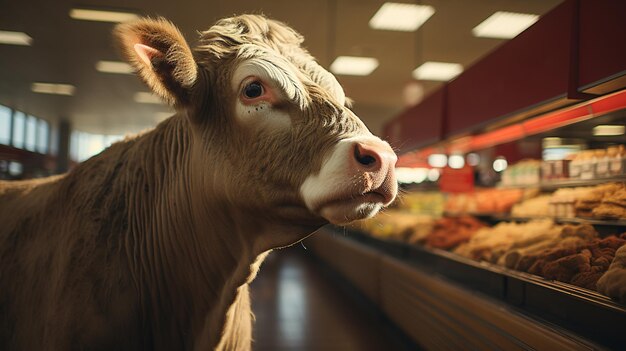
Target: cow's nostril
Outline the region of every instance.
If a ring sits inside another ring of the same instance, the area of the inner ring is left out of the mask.
[[[355,158],[361,165],[368,166],[375,164],[377,162],[377,158],[368,152],[369,150],[362,148],[361,144],[356,144],[354,150],[354,154]]]

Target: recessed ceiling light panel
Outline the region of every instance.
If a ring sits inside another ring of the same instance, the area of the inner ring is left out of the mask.
[[[432,167],[441,168],[445,167],[448,161],[447,155],[443,154],[432,154],[428,156],[428,164]]]
[[[113,22],[115,23],[129,21],[140,17],[136,14],[127,12],[113,11],[100,10],[86,9],[74,8],[70,10],[69,15],[71,18],[79,20],[97,21],[106,22]]]
[[[448,159],[448,166],[454,169],[459,169],[463,168],[465,164],[465,160],[463,156],[464,155],[451,155]]]
[[[96,70],[106,73],[132,74],[134,71],[133,67],[127,63],[123,62],[115,61],[98,61],[96,64]]]
[[[72,85],[68,84],[61,84],[47,83],[35,82],[37,83],[32,83],[31,88],[32,91],[37,93],[50,94],[72,96],[74,94],[76,87]]]
[[[423,64],[419,67],[413,71],[413,78],[420,80],[445,81],[449,81],[455,77],[463,71],[463,66],[457,63],[436,62],[428,61]]]
[[[30,36],[23,32],[5,31],[0,31],[0,44],[19,45],[28,46],[32,45],[33,40]]]
[[[369,26],[374,29],[401,31],[415,31],[433,15],[435,10],[432,6],[401,3],[386,2],[381,7],[369,22]]]
[[[473,35],[477,37],[481,37],[503,39],[510,39],[515,37],[533,24],[539,19],[539,15],[516,13],[499,11],[496,12],[474,28],[472,30]]]
[[[330,69],[333,73],[343,75],[352,75],[365,76],[370,74],[377,68],[379,64],[377,59],[368,57],[340,56],[335,59],[335,61],[331,64]]]

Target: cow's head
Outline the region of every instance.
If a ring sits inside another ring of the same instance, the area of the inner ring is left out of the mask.
[[[263,210],[268,217],[318,223],[329,222],[340,224],[372,216],[395,199],[397,188],[394,170],[396,155],[387,143],[372,135],[350,108],[342,88],[333,75],[323,69],[301,45],[303,38],[288,26],[261,16],[246,15],[222,20],[201,35],[199,45],[192,51],[178,30],[165,19],[146,19],[118,26],[116,32],[125,54],[143,79],[155,92],[187,118],[191,133],[194,175],[203,179],[200,183],[211,189],[213,197],[217,191],[229,203],[241,208]]]

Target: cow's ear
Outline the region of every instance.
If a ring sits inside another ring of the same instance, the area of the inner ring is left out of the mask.
[[[163,98],[169,104],[175,106],[186,106],[189,102],[192,88],[196,82],[198,75],[198,69],[190,48],[180,31],[169,21],[162,18],[156,19],[143,19],[117,25],[114,32],[117,40],[121,47],[123,54],[140,76],[156,94]]]

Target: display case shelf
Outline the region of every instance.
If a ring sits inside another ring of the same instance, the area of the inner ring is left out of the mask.
[[[540,183],[538,187],[544,191],[551,191],[556,190],[560,188],[567,187],[574,187],[591,186],[614,182],[626,182],[626,175],[622,175],[622,176],[602,178],[584,180],[580,179],[571,179],[555,181],[545,182]]]
[[[626,227],[626,220],[622,219],[618,220],[606,220],[590,218],[576,218],[554,217],[547,216],[537,217],[519,217],[498,213],[471,213],[449,212],[445,212],[443,216],[450,217],[457,217],[463,215],[473,216],[485,222],[491,223],[506,222],[526,222],[534,220],[550,219],[559,224],[589,224],[594,226],[615,227],[620,227],[618,228]]]
[[[500,222],[504,221],[511,222],[527,222],[533,220],[546,219],[550,219],[559,224],[589,224],[595,226],[626,227],[626,220],[605,220],[589,218],[576,218],[554,217],[544,216],[546,217],[520,217],[498,214],[484,214],[476,213],[471,215],[489,222]]]
[[[566,187],[576,187],[593,186],[607,183],[618,182],[626,182],[626,175],[612,177],[583,180],[584,179],[566,179],[550,181],[544,181],[536,184],[520,185],[498,185],[497,189],[521,189],[536,188],[545,191],[552,191]]]

